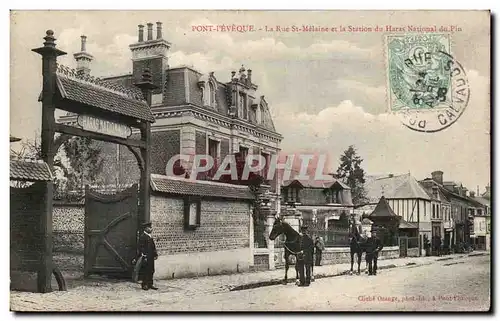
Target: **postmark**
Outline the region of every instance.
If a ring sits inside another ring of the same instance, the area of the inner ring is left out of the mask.
[[[450,39],[448,34],[402,34],[386,36],[387,64],[387,84],[389,108],[389,112],[397,115],[405,126],[413,130],[421,132],[436,132],[447,128],[456,122],[463,113],[468,105],[470,94],[470,90],[466,72],[462,66],[450,53]]]

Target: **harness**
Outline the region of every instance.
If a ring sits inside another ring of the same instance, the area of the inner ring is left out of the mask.
[[[296,239],[292,241],[285,241],[283,245],[284,245],[285,249],[293,255],[297,256],[300,252],[301,251],[297,252],[291,251],[289,247],[285,244],[290,243],[294,243],[298,240]],[[299,234],[298,238],[300,238],[299,245],[299,249],[303,248],[302,247],[302,239]]]

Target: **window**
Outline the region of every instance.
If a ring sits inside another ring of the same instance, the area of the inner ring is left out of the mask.
[[[239,97],[239,101],[238,112],[239,118],[243,119],[247,119],[247,113],[248,115],[247,108],[247,103],[246,94],[242,93],[240,93]]]
[[[440,208],[439,204],[436,205],[437,211],[437,218],[440,219],[441,217]]]
[[[209,106],[214,107],[216,107],[216,89],[212,82],[209,82],[209,98],[210,96],[209,102]]]
[[[212,107],[216,107],[216,98],[217,88],[215,83],[211,80],[210,79],[206,85],[205,84],[202,92],[203,94],[203,104],[206,106]]]
[[[482,210],[483,209],[477,209],[477,214],[478,216],[482,216],[483,215]]]
[[[295,187],[290,187],[286,189],[285,200],[287,202],[289,202],[300,203],[299,194],[299,189]]]
[[[218,158],[219,152],[219,141],[213,139],[209,139],[208,142],[208,153],[214,160],[215,162]]]
[[[262,169],[261,174],[263,177],[267,179],[269,168],[270,159],[270,155],[266,153],[261,153],[261,155],[265,161],[264,168]]]
[[[246,161],[246,159],[248,155],[249,149],[246,147],[240,146],[239,149],[240,156]]]
[[[184,224],[185,230],[194,230],[198,228],[201,224],[201,201],[198,199],[186,198],[184,202]]]
[[[435,204],[432,204],[432,217],[434,220],[436,212]]]

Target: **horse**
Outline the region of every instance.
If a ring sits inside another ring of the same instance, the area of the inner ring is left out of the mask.
[[[354,223],[351,223],[349,235],[349,239],[350,253],[351,263],[350,274],[353,275],[354,256],[356,253],[357,257],[358,270],[357,273],[359,276],[360,272],[360,267],[362,255],[363,252],[366,252],[365,244],[365,240],[361,236],[357,227]]]
[[[274,221],[273,227],[270,233],[269,238],[273,242],[279,235],[284,234],[286,238],[284,245],[285,273],[283,284],[287,284],[287,275],[290,264],[291,264],[290,259],[291,256],[295,256],[295,261],[296,279],[299,280],[299,275],[296,257],[299,252],[301,251],[300,246],[300,241],[301,235],[296,231],[287,223],[283,221],[278,217]],[[312,269],[311,272],[312,275]]]

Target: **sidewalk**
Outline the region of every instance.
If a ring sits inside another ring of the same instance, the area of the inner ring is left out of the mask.
[[[76,274],[67,278],[68,291],[64,292],[55,291],[47,294],[31,293],[11,291],[11,311],[83,311],[121,311],[133,309],[137,304],[154,304],[166,300],[173,303],[182,301],[203,294],[214,294],[279,284],[283,281],[284,273],[283,268],[272,271],[251,272],[226,275],[204,276],[205,277],[162,280],[156,280],[155,284],[159,287],[159,291],[142,291],[139,284],[100,278],[81,279]],[[446,264],[458,264],[462,258],[469,256],[490,255],[490,252],[474,252],[470,254],[458,254],[439,257],[422,257],[379,260],[379,268],[382,274],[384,269],[432,264],[438,261],[446,261]],[[350,268],[350,264],[337,264],[318,267],[314,267],[314,275],[316,279],[347,274]],[[288,271],[290,283],[295,281],[295,270],[292,266]],[[364,274],[365,263],[363,261],[361,267]]]

